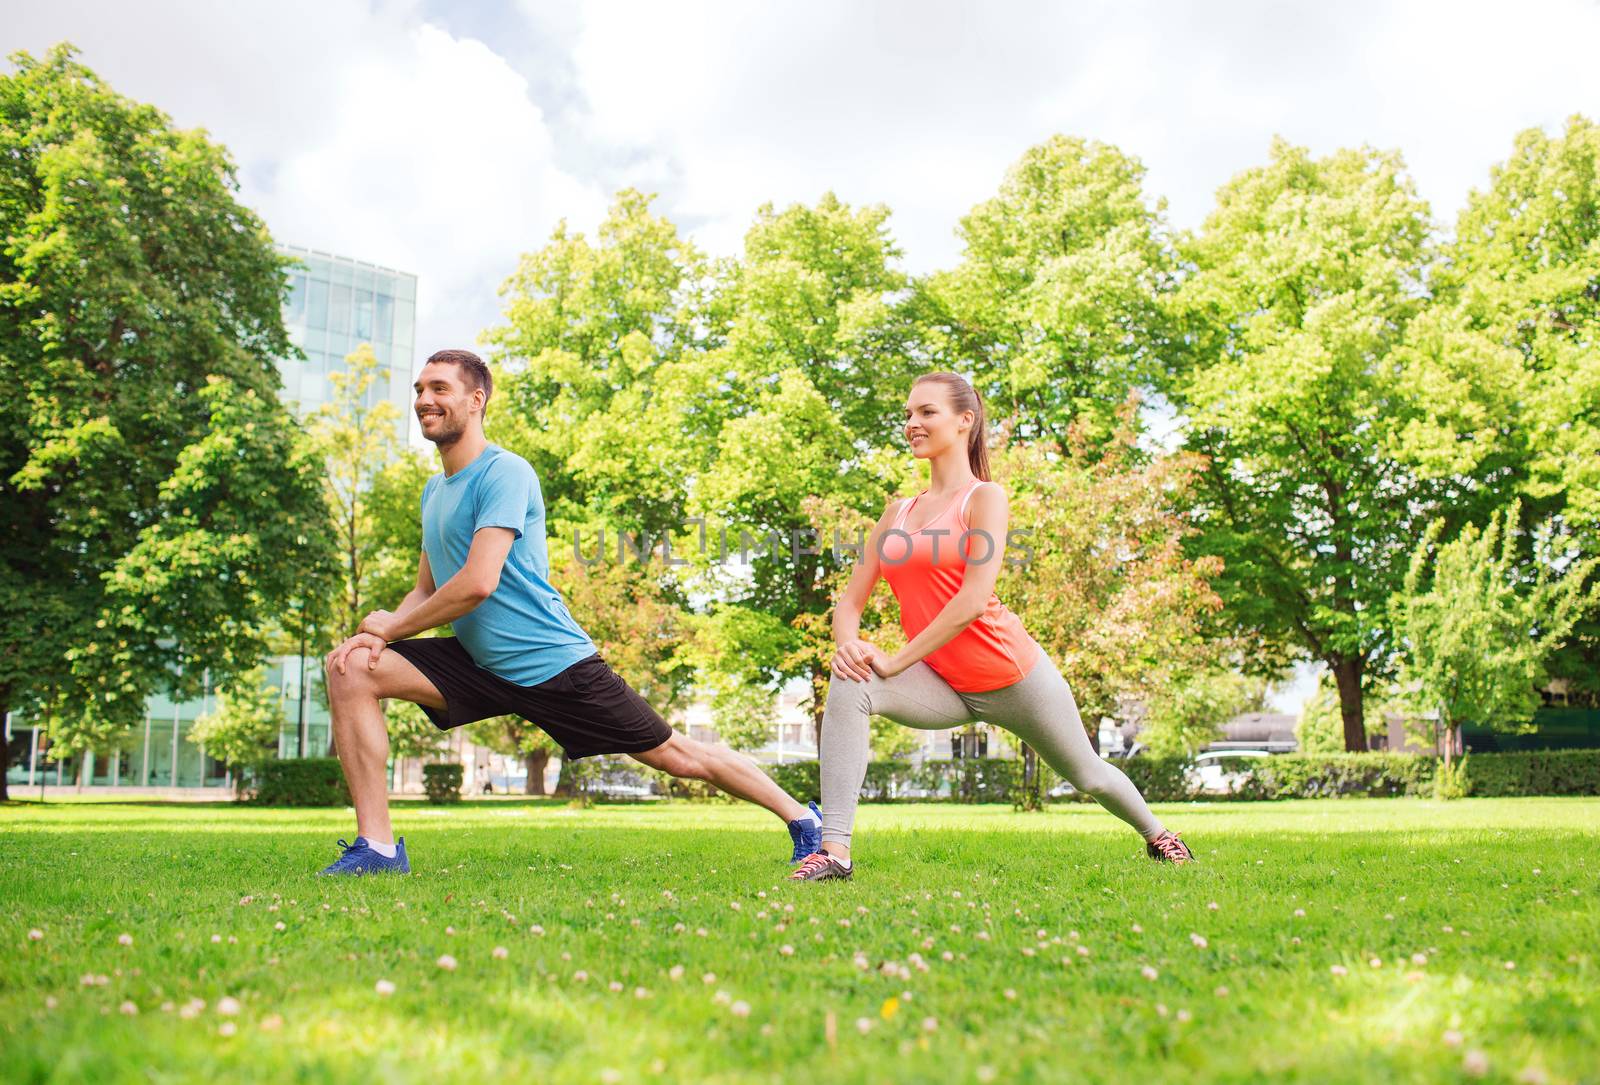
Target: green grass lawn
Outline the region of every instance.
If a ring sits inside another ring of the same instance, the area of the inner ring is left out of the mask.
[[[1032,816],[997,807],[863,806],[855,882],[785,885],[788,835],[761,812],[722,804],[569,808],[505,802],[396,808],[414,867],[410,878],[314,879],[354,830],[347,811],[282,812],[220,806],[25,804],[0,809],[0,1079],[8,1081],[725,1081],[1211,1081],[1600,1080],[1600,901],[1600,801],[1581,799],[1357,800],[1161,807],[1202,861],[1184,869],[1149,863],[1136,836],[1093,806],[1060,806]]]

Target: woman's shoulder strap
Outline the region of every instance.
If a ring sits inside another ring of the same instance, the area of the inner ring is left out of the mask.
[[[991,480],[975,480],[973,484],[969,486],[962,500],[958,510],[958,518],[962,523],[967,523],[966,512],[967,506],[977,489]]]

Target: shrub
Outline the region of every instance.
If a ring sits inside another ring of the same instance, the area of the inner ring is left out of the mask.
[[[1348,795],[1395,796],[1431,794],[1437,758],[1422,755],[1377,753],[1338,753],[1306,755],[1283,755],[1254,760],[1245,766],[1245,778],[1235,791],[1235,797],[1249,799],[1315,798]]]
[[[820,766],[817,760],[805,760],[764,766],[767,773],[783,790],[800,802],[820,801]]]
[[[1012,803],[1021,779],[1021,761],[979,758],[963,759],[928,761],[908,779],[908,786],[959,802],[970,803]]]
[[[1461,762],[1467,793],[1473,796],[1488,797],[1539,795],[1600,795],[1600,750],[1588,749],[1471,754]]]
[[[464,771],[463,766],[458,763],[444,763],[423,765],[424,790],[430,803],[437,804],[460,802]]]
[[[1440,762],[1436,765],[1433,781],[1433,797],[1442,800],[1453,800],[1463,798],[1468,794],[1468,788],[1466,758],[1462,757],[1451,763]]]
[[[1145,755],[1122,759],[1115,762],[1124,772],[1147,801],[1185,801],[1195,796],[1187,774],[1188,759],[1183,757],[1158,757]]]
[[[255,769],[256,786],[252,800],[255,804],[273,806],[349,806],[352,801],[338,760],[333,758],[267,760]]]

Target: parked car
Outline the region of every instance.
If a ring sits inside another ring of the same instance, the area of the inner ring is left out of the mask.
[[[1273,756],[1270,750],[1207,750],[1195,756],[1185,770],[1191,786],[1201,792],[1212,794],[1227,794],[1243,781],[1245,775],[1237,765],[1230,767],[1227,762],[1239,759],[1255,759]]]

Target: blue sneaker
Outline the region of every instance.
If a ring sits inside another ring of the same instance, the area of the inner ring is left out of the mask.
[[[788,823],[788,827],[794,846],[793,854],[790,861],[792,865],[821,850],[821,810],[814,801],[808,804],[810,811],[817,817],[815,822],[808,818],[802,818]]]
[[[358,836],[352,845],[341,838],[338,843],[342,850],[340,858],[321,871],[319,875],[360,875],[382,873],[408,874],[410,869],[403,837],[396,839],[396,856],[390,860],[371,848],[364,837]]]

